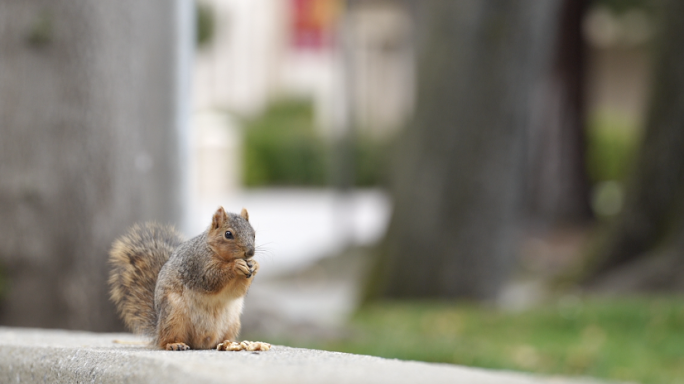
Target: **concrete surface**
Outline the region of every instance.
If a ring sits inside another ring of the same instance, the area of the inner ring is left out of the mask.
[[[220,352],[211,350],[203,351],[172,352],[152,350],[140,342],[144,339],[128,334],[102,334],[68,331],[13,328],[0,327],[0,383],[7,383],[216,383],[239,383],[243,384],[264,383],[302,384],[311,383],[421,383],[517,384],[578,383],[574,381],[539,378],[515,373],[499,372],[448,365],[383,359],[375,357],[275,346],[268,352]],[[133,344],[116,343],[114,340],[137,343]]]

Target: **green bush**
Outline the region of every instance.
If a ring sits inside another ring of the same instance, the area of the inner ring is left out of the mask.
[[[202,48],[208,46],[213,41],[216,27],[215,18],[215,12],[212,6],[207,3],[197,1],[195,2],[196,18],[196,43],[198,48]]]
[[[310,102],[298,100],[285,100],[272,104],[262,116],[247,122],[245,133],[244,183],[248,186],[264,186],[268,185],[289,186],[321,186],[330,185],[333,180],[335,148],[333,143],[321,136],[315,126],[312,104]],[[354,165],[355,185],[364,186],[378,185],[384,177],[387,163],[388,144],[378,140],[364,138],[355,139],[351,152]]]
[[[598,113],[589,120],[587,132],[587,171],[591,182],[596,183],[606,181],[625,181],[635,160],[640,140],[640,132],[636,124],[628,119],[610,113]]]
[[[390,155],[393,142],[390,140],[382,140],[365,137],[361,137],[356,140],[354,147],[355,182],[357,186],[367,186],[386,185],[388,181],[388,174],[390,167]]]

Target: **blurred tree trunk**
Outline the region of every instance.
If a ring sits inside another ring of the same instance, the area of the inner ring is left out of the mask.
[[[431,0],[412,3],[417,14],[418,89],[415,119],[403,138],[395,168],[394,211],[380,254],[380,258],[367,287],[367,299],[382,297],[427,297],[491,299],[497,295],[511,268],[515,251],[514,240],[523,186],[526,130],[530,123],[531,100],[538,74],[548,68],[559,1]]]
[[[654,69],[649,113],[647,118],[645,135],[633,178],[627,188],[625,206],[613,226],[594,251],[586,284],[596,289],[621,292],[659,290],[675,290],[684,291],[684,155],[684,33],[684,26],[680,17],[684,12],[684,1],[668,0],[662,3],[660,30],[656,43],[657,53]]]
[[[564,0],[561,9],[552,68],[542,84],[538,99],[535,103],[535,122],[530,130],[529,159],[529,183],[526,198],[531,219],[536,223],[556,225],[585,223],[592,218],[590,203],[590,192],[585,163],[585,110],[584,106],[585,80],[585,45],[582,33],[582,21],[588,5],[587,0]]]
[[[0,325],[54,327],[103,331],[122,329],[108,296],[106,259],[110,243],[135,221],[151,219],[178,224],[181,213],[180,163],[177,106],[177,6],[165,0],[138,1],[38,0],[0,0],[0,213],[0,263],[5,287],[0,294]]]

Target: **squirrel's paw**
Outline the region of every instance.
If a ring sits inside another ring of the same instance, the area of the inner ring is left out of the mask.
[[[252,269],[247,260],[243,259],[237,259],[235,262],[235,268],[238,273],[242,274],[248,278],[252,276]]]
[[[167,343],[165,347],[166,350],[173,351],[181,351],[190,350],[190,348],[187,344],[180,342],[178,343]]]
[[[259,263],[255,260],[251,259],[246,261],[251,270],[251,276],[255,276],[259,268]]]
[[[261,342],[242,341],[240,343],[227,340],[222,343],[218,344],[216,349],[220,351],[239,351],[243,350],[248,351],[266,351],[270,350],[271,346],[269,343]]]
[[[244,259],[237,259],[235,262],[235,267],[237,271],[245,276],[245,277],[250,278],[254,276],[259,268],[259,264],[256,260],[248,259],[250,260]]]

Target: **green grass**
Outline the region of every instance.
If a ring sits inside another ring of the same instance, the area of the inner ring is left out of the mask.
[[[655,384],[684,383],[684,297],[640,298],[612,300],[561,300],[558,304],[516,313],[504,312],[477,306],[419,302],[374,304],[359,311],[350,322],[351,336],[342,340],[322,340],[303,342],[279,340],[289,345],[412,360],[450,363],[487,368],[516,370],[555,375],[589,376],[607,379]]]

